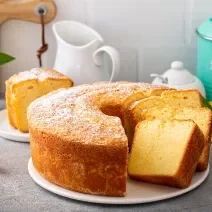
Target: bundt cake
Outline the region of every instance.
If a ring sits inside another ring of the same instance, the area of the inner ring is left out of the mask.
[[[126,192],[127,164],[128,156],[128,144],[124,129],[121,122],[123,116],[122,111],[122,102],[129,96],[137,92],[142,92],[147,95],[154,91],[159,89],[163,91],[168,88],[154,87],[148,84],[119,82],[120,83],[96,83],[92,85],[87,85],[77,86],[70,89],[62,89],[51,93],[34,101],[28,108],[28,118],[30,137],[30,143],[32,159],[34,165],[37,170],[43,177],[56,184],[69,189],[85,193],[114,196],[124,196]]]
[[[130,178],[146,182],[167,185],[180,188],[185,188],[189,186],[194,172],[204,145],[203,135],[196,123],[190,120],[185,121],[175,120],[145,120],[138,123],[135,130],[135,134],[133,142],[131,154],[129,160],[128,171]]]
[[[73,84],[72,80],[65,76],[53,70],[45,69],[33,69],[30,71],[26,71],[16,74],[9,78],[6,82],[6,104],[8,112],[8,116],[10,124],[15,128],[22,132],[28,132],[27,115],[27,108],[31,102],[39,97],[59,88],[67,88],[72,86]]]
[[[148,98],[152,95],[161,95],[169,88],[154,86],[149,84],[122,82],[110,83],[102,82],[89,85],[84,85],[78,86],[68,89],[61,89],[50,93],[32,102],[28,108],[27,116],[29,125],[31,154],[34,167],[42,176],[51,182],[65,188],[80,192],[93,194],[113,196],[124,196],[126,192],[127,166],[128,156],[128,140],[123,127],[125,125],[124,116],[126,108],[135,101],[144,98]]]
[[[176,108],[165,106],[167,107],[157,107],[151,108],[142,112],[142,120],[162,119],[167,120],[167,119],[188,120],[193,120],[198,126],[202,132],[204,136],[204,148],[199,160],[197,167],[197,171],[204,171],[207,169],[209,160],[210,145],[211,141],[212,120],[212,115],[211,111],[207,108],[201,107],[203,108],[191,108],[193,107],[188,108],[184,107]]]

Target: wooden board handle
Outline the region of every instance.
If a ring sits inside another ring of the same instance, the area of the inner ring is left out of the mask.
[[[12,19],[16,19],[38,23],[40,23],[40,17],[36,15],[35,10],[38,5],[44,5],[48,8],[48,12],[45,16],[44,19],[45,23],[48,23],[54,19],[56,15],[56,7],[53,1],[51,0],[23,0],[15,2],[16,1],[0,0],[0,24],[1,24],[7,20]]]

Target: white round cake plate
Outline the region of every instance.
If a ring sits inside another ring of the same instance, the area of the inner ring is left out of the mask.
[[[32,163],[32,159],[30,157],[28,164],[28,171],[33,180],[39,185],[45,189],[61,196],[76,200],[94,203],[111,204],[133,204],[153,202],[161,200],[167,199],[181,195],[196,188],[198,186],[205,180],[209,173],[209,168],[204,172],[196,172],[189,187],[185,189],[178,189],[169,187],[139,182],[128,179],[127,184],[127,195],[124,197],[112,197],[93,195],[76,192],[62,188],[56,185],[51,183],[43,178],[36,170]]]
[[[0,111],[0,136],[7,139],[20,142],[29,142],[29,133],[22,133],[19,131],[10,126],[7,115],[7,110],[5,109]]]

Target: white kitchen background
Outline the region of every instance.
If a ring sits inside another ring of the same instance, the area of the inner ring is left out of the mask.
[[[150,82],[149,74],[153,72],[158,73],[162,73],[170,67],[170,63],[174,60],[182,60],[187,68],[194,73],[196,72],[196,40],[195,29],[203,21],[212,16],[212,0],[55,0],[58,9],[55,21],[66,19],[79,21],[88,24],[100,33],[107,44],[115,47],[121,52],[121,72],[119,80],[145,81]],[[0,50],[8,53],[16,57],[15,61],[2,67],[0,71],[1,84],[0,85],[0,92],[4,92],[4,81],[13,74],[25,70],[38,66],[38,61],[36,57],[36,52],[39,48],[41,44],[40,25],[16,20],[12,20],[5,23],[1,26],[0,39]],[[54,63],[56,47],[56,43],[52,31],[52,22],[46,26],[46,39],[49,46],[48,52],[44,55],[43,60],[44,66],[52,67]]]

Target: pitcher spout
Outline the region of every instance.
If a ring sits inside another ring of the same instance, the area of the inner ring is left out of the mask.
[[[103,43],[104,42],[102,38],[98,33],[88,26],[74,21],[62,21],[55,23],[53,26],[53,31],[57,41],[57,43],[60,43],[64,45],[70,46],[73,48],[85,48],[92,45],[97,45],[97,46]]]

